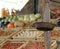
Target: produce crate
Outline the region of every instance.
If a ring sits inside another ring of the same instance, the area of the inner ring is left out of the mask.
[[[4,40],[5,39],[0,39],[0,45]]]
[[[1,45],[1,49],[16,49],[25,43],[26,42],[24,42],[17,40],[9,40],[7,41]]]
[[[34,38],[35,39],[37,35],[41,34],[40,35],[43,34],[43,31],[39,31],[35,29],[33,30],[33,29],[30,30],[29,27],[25,27],[24,29],[23,27],[21,28],[21,27],[16,27],[16,28],[4,28],[4,29],[0,29],[1,32],[0,32],[0,39],[4,38],[3,39],[7,39],[7,38],[13,37],[13,38],[30,38],[30,39],[32,38],[33,39]],[[27,30],[27,28],[29,29]],[[34,28],[34,27],[31,27]],[[42,32],[40,33],[40,32]],[[25,30],[26,29],[26,30]],[[27,35],[27,36],[26,36]]]
[[[17,39],[17,38],[20,39],[18,38],[25,39],[31,39],[29,40],[34,39],[39,39],[44,37],[43,32],[44,34],[44,31],[40,31],[34,28],[26,28],[22,29],[22,32],[19,32],[13,36],[12,37],[12,38]],[[51,31],[51,35],[52,39],[57,39],[53,37],[60,37],[60,28],[59,27],[55,27],[53,31]]]
[[[60,41],[60,30],[55,30],[51,31],[51,39],[53,40]],[[41,38],[41,36],[44,40],[44,31],[43,34],[42,34],[38,36],[37,37],[37,38]]]
[[[0,39],[4,38],[2,39],[8,38],[12,36],[21,30],[20,28],[13,28],[15,29],[11,28],[0,28]]]
[[[5,43],[1,45],[1,49],[33,49],[31,48],[36,49],[44,49],[44,41],[31,41],[33,40],[25,41],[20,41],[19,39],[17,40],[15,39],[11,40],[11,39],[5,42]],[[52,41],[52,46],[51,44],[52,49],[55,49],[57,46],[56,41]]]
[[[41,31],[30,29],[22,29],[22,32],[19,32],[12,37],[15,38],[22,38],[27,39],[25,38],[30,39],[38,38],[37,37],[39,34],[41,36],[43,33],[43,31]]]
[[[40,41],[42,42],[34,42],[30,41],[25,47],[22,48],[25,49],[33,49],[31,48],[36,49],[45,49],[44,46],[44,42]],[[51,44],[52,48],[53,49],[55,49],[57,45],[56,46],[56,42],[52,42],[52,46]],[[22,47],[17,48],[20,49]]]

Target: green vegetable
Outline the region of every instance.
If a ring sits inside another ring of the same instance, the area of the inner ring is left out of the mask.
[[[13,18],[11,15],[8,19],[9,22],[11,22]]]
[[[6,21],[4,20],[0,21],[2,22]]]
[[[34,14],[31,14],[30,17],[30,21],[34,21],[36,18]]]
[[[24,21],[30,21],[30,19],[29,15],[24,15]]]
[[[24,19],[24,17],[23,16],[19,16],[18,19],[18,20],[23,21]]]
[[[52,19],[57,19],[57,16],[52,16]]]
[[[35,17],[37,18],[42,16],[40,14],[36,14]]]
[[[11,20],[17,20],[17,16],[13,16],[13,19]]]

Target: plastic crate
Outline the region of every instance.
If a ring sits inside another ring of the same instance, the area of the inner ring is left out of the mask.
[[[44,49],[44,41],[20,41],[19,39],[19,41],[15,39],[11,40],[11,38],[8,42],[7,40],[3,45],[2,43],[1,49],[33,49],[31,48],[36,49],[41,49],[39,48]],[[54,49],[57,47],[56,41],[52,41],[51,45],[52,43],[51,48]]]

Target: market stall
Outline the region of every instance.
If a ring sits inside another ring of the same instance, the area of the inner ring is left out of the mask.
[[[0,8],[1,13],[0,14],[1,18],[0,16],[0,38],[1,42],[0,40],[1,44],[0,42],[0,48],[3,49],[56,49],[58,46],[57,41],[60,41],[60,23],[59,25],[60,21],[59,23],[60,19],[60,12],[59,7],[54,8],[56,7],[54,7],[55,3],[55,2],[58,4],[55,6],[59,5],[60,6],[58,2],[57,1],[51,0],[50,1],[48,0],[43,1],[45,0],[24,0],[26,1],[22,0],[18,0],[16,1],[0,1],[2,5],[4,5],[4,6]],[[3,2],[6,3],[6,4],[7,5],[3,4]]]

